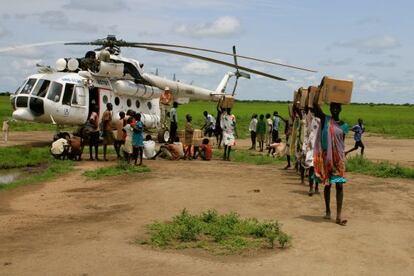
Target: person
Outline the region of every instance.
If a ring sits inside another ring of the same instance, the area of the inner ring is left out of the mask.
[[[275,142],[269,145],[268,150],[268,155],[274,157],[282,157],[285,153],[285,148],[286,146],[279,137]]]
[[[143,153],[143,146],[144,148],[143,139],[143,134],[144,126],[142,121],[141,120],[141,115],[140,113],[136,113],[135,117],[136,123],[133,129],[132,137],[133,155],[135,161],[134,164],[137,165],[138,155],[140,160],[140,161],[138,165],[140,166],[142,165]]]
[[[178,120],[177,113],[178,103],[176,102],[173,103],[173,108],[171,108],[170,115],[170,141],[175,141],[176,135],[177,137]]]
[[[58,139],[52,143],[51,147],[50,152],[54,158],[59,159],[65,160],[65,159],[67,156],[69,148],[69,144],[67,140],[64,138],[60,138]]]
[[[202,143],[195,154],[195,157],[193,158],[197,159],[199,154],[201,156],[202,160],[209,161],[212,159],[212,146],[213,145],[209,144],[209,140],[208,138],[204,138],[202,141]]]
[[[223,131],[221,125],[221,116],[223,112],[223,111],[218,102],[217,107],[217,113],[215,129],[215,134],[218,147],[220,150],[222,142],[223,138]]]
[[[272,141],[274,144],[279,137],[279,131],[278,133],[279,127],[280,119],[277,111],[274,111],[273,116],[272,136]]]
[[[362,141],[362,135],[365,131],[365,128],[363,124],[363,121],[360,117],[358,120],[358,124],[352,127],[350,130],[354,132],[354,138],[355,144],[353,148],[347,151],[346,151],[345,155],[346,155],[351,152],[358,149],[360,146],[361,150],[361,156],[365,155],[364,154],[364,145]]]
[[[324,190],[324,195],[326,211],[324,218],[327,219],[331,219],[330,201],[331,187],[334,184],[336,188],[336,200],[337,206],[336,223],[340,225],[346,225],[347,221],[342,219],[342,210],[344,193],[343,190],[343,185],[348,181],[345,177],[345,165],[344,144],[345,136],[348,131],[348,125],[339,118],[341,110],[341,104],[332,102],[330,105],[330,110],[331,116],[325,115],[318,104],[318,95],[314,100],[314,105],[315,115],[321,120],[321,130],[317,135],[314,151],[314,166],[315,180],[325,185]]]
[[[214,132],[215,134],[216,119],[210,114],[206,111],[204,111],[203,114],[205,118],[205,122],[203,126],[201,127],[202,131],[204,128],[204,136],[206,136],[211,137]]]
[[[192,118],[190,114],[187,114],[186,117],[187,123],[186,121],[185,130],[185,146],[184,159],[187,159],[191,160],[191,151],[192,147],[193,135],[194,129],[193,129],[191,121],[192,121]]]
[[[256,137],[257,121],[258,123],[257,117],[258,117],[256,113],[254,113],[251,118],[250,124],[249,125],[249,129],[251,137],[251,142],[252,144],[250,148],[248,149],[252,150],[255,150],[256,148]]]
[[[221,123],[220,123],[223,130],[223,135],[224,151],[223,160],[230,161],[230,157],[231,147],[235,145],[235,136],[237,136],[236,124],[236,120],[235,116],[231,113],[231,109],[227,107],[226,112],[225,111],[222,115],[221,119]]]
[[[69,159],[77,161],[81,161],[82,159],[83,146],[82,145],[82,138],[75,133],[74,132],[72,136],[68,141],[69,146],[68,153],[68,157]]]
[[[259,151],[263,153],[265,135],[266,133],[266,124],[264,120],[264,116],[262,113],[259,117],[259,120],[256,127],[257,140],[259,144]]]
[[[126,124],[123,128],[123,130],[122,130],[124,134],[125,140],[124,144],[121,146],[121,150],[123,151],[125,161],[128,163],[130,162],[133,152],[132,137],[133,139],[133,128],[131,124],[132,124],[134,119],[133,118],[131,115],[127,120]]]
[[[163,93],[160,96],[159,104],[160,108],[160,118],[161,126],[162,128],[166,128],[166,122],[167,114],[170,110],[172,101],[173,100],[173,96],[168,86],[166,86]]]
[[[272,121],[270,113],[268,113],[265,115],[266,121],[266,132],[265,141],[267,146],[269,146],[270,145],[272,141],[272,137],[273,121]]]
[[[88,51],[85,55],[85,57],[81,59],[79,67],[81,68],[79,69],[86,70],[84,71],[90,70],[94,72],[97,72],[99,69],[100,62],[96,59],[96,53],[93,51]]]
[[[102,132],[103,142],[103,157],[104,161],[108,161],[107,156],[107,146],[110,145],[114,145],[114,139],[115,141],[114,135],[112,129],[112,108],[113,108],[111,103],[106,103],[107,110],[103,113],[102,118],[102,128],[103,134]]]
[[[147,134],[149,135],[146,135],[145,140],[143,143],[144,145],[143,154],[143,158],[148,159],[150,159],[154,157],[156,153],[155,146],[155,141],[153,140],[152,139],[151,135]]]
[[[8,120],[4,120],[3,123],[2,127],[3,137],[4,143],[7,143],[8,142],[9,126],[9,122]]]
[[[89,142],[89,152],[90,156],[89,160],[94,160],[93,155],[93,147],[95,151],[95,160],[99,161],[98,155],[99,143],[99,121],[98,108],[96,105],[92,107],[92,111],[88,120],[85,126],[85,131],[87,134]]]
[[[118,160],[119,159],[121,159],[120,151],[121,147],[125,142],[125,136],[123,130],[123,128],[126,124],[125,114],[122,110],[120,113],[119,111],[119,119],[116,123],[116,127],[117,133],[116,139],[114,145]]]
[[[181,158],[182,144],[179,142],[179,138],[177,136],[175,139],[175,142],[162,145],[161,146],[159,150],[152,159],[154,160],[159,156],[163,157],[167,159],[176,161],[180,159]],[[180,144],[181,144],[181,148],[180,149]]]

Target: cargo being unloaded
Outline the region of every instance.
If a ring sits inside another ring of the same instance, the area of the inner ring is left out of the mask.
[[[320,90],[319,103],[322,99],[326,103],[330,103],[332,102],[344,104],[349,104],[351,101],[353,85],[353,81],[349,80],[341,80],[332,78],[325,76],[322,80],[319,88]]]

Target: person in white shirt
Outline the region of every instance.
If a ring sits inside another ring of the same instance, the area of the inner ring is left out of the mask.
[[[204,129],[204,136],[206,136],[211,137],[213,133],[215,133],[216,120],[213,115],[210,114],[206,111],[204,111],[203,114],[205,118],[205,123],[202,127],[201,129]]]
[[[153,141],[151,135],[147,135],[145,138],[145,141],[143,141],[144,146],[143,153],[143,158],[147,159],[151,159],[155,156],[156,152],[155,147],[155,141]]]
[[[251,142],[252,144],[250,150],[255,150],[256,148],[256,132],[257,124],[258,120],[257,119],[258,116],[255,112],[252,116],[249,126],[249,130],[251,135]]]

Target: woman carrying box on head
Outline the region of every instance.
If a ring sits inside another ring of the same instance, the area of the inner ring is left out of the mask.
[[[331,185],[334,184],[336,188],[336,196],[337,208],[336,223],[340,225],[346,225],[347,220],[342,220],[343,193],[343,185],[348,181],[345,177],[345,163],[344,144],[345,136],[348,131],[348,125],[339,118],[341,110],[341,103],[330,102],[330,110],[331,116],[324,114],[318,102],[320,92],[320,88],[314,100],[314,108],[315,114],[321,121],[321,131],[319,131],[316,139],[314,151],[314,166],[315,180],[325,185],[324,190],[324,195],[326,211],[324,218],[331,219],[330,200]],[[324,81],[323,79],[319,88],[323,87]]]

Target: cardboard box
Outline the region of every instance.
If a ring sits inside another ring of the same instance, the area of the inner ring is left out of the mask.
[[[220,107],[224,109],[229,108],[233,108],[234,102],[234,97],[232,96],[227,96],[226,94],[220,104]]]
[[[313,108],[313,102],[318,90],[318,87],[314,86],[310,86],[308,89],[308,100],[307,104],[309,108]]]
[[[194,129],[193,136],[193,138],[201,138],[203,137],[203,133],[202,130],[198,129]]]
[[[308,90],[303,88],[300,88],[300,92],[301,96],[300,101],[300,109],[304,109],[307,104],[308,98]]]
[[[323,100],[327,103],[336,102],[334,103],[349,104],[351,101],[353,85],[353,81],[347,80],[341,80],[332,78],[325,76],[322,80],[320,88],[322,94],[323,91]]]

